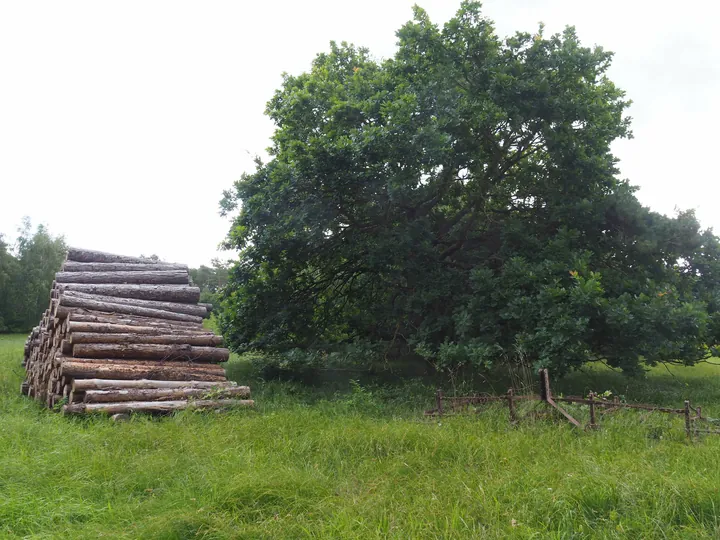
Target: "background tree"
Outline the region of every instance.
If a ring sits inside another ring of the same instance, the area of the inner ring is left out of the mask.
[[[365,49],[336,44],[316,58],[309,73],[284,77],[283,85],[268,104],[267,113],[276,124],[270,160],[237,182],[221,203],[225,213],[240,207],[226,243],[241,252],[224,292],[221,326],[230,343],[236,350],[260,349],[297,357],[372,362],[401,356],[430,362],[442,369],[485,368],[497,363],[520,362],[564,371],[596,358],[632,371],[643,362],[695,362],[706,357],[717,341],[717,237],[701,229],[691,211],[670,219],[640,205],[630,184],[617,178],[616,160],[609,150],[613,140],[630,136],[624,94],[606,76],[613,55],[599,47],[583,48],[572,27],[557,35],[519,33],[501,40],[475,2],[465,2],[456,17],[439,29],[419,7],[413,20],[399,30],[396,57],[376,62]]]
[[[219,307],[220,301],[219,295],[221,288],[227,284],[229,263],[221,261],[218,259],[213,259],[210,266],[202,265],[198,268],[190,269],[190,275],[193,283],[201,289],[201,293],[200,302],[212,304],[215,310]]]
[[[34,232],[29,219],[25,218],[12,251],[8,245],[0,239],[0,332],[26,332],[37,324],[43,312],[49,306],[50,292],[55,273],[59,270],[66,255],[66,246],[63,237],[53,237],[44,225],[39,225]]]

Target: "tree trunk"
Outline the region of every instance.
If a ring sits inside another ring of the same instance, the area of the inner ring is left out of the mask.
[[[63,407],[63,411],[68,414],[80,414],[90,412],[99,412],[107,414],[113,414],[133,412],[168,412],[185,409],[206,409],[245,406],[254,406],[254,400],[248,400],[224,399],[224,400],[173,401],[157,402],[138,402],[110,403],[86,403],[68,404]]]
[[[67,295],[63,294],[59,299],[57,314],[58,317],[63,318],[67,316],[70,312],[59,308],[80,308],[91,309],[103,312],[118,314],[134,315],[147,317],[196,323],[201,324],[203,318],[197,316],[131,305],[97,301],[89,298]]]
[[[206,307],[193,304],[155,301],[139,299],[130,299],[126,298],[91,294],[82,292],[69,290],[64,292],[62,296],[69,296],[102,302],[137,306],[144,307],[177,313],[182,313],[197,316],[202,318],[206,317],[208,313]]]
[[[197,303],[200,298],[200,288],[186,285],[155,285],[133,284],[96,284],[74,283],[57,284],[59,291],[75,291],[92,294],[96,294],[115,297],[184,303]]]
[[[175,270],[188,271],[188,266],[181,264],[159,263],[122,263],[118,262],[112,263],[88,263],[82,262],[66,261],[62,268],[62,272],[97,272],[120,271],[142,271]]]
[[[188,360],[200,362],[209,362],[218,363],[227,361],[229,357],[229,350],[224,348],[204,347],[185,345],[139,344],[128,344],[82,343],[73,345],[73,356],[79,358],[122,358],[168,360]]]
[[[173,270],[168,271],[106,272],[60,272],[56,273],[55,279],[57,283],[112,284],[189,284],[189,275],[187,271]]]
[[[94,343],[117,344],[172,344],[208,346],[213,347],[223,345],[223,338],[212,333],[202,334],[198,333],[194,334],[168,334],[154,335],[146,333],[98,333],[72,332],[69,337],[69,341],[72,345]]]
[[[191,398],[198,399],[245,398],[249,398],[250,390],[246,385],[237,387],[217,388],[194,388],[190,387],[157,389],[129,389],[107,390],[89,390],[85,392],[84,403],[110,403],[128,401],[159,401],[178,400]]]
[[[170,366],[159,363],[155,366],[124,365],[120,364],[92,363],[66,361],[61,366],[61,374],[66,377],[75,378],[108,379],[122,379],[126,380],[145,379],[184,381],[196,380],[201,381],[226,381],[224,374],[199,371],[184,366],[180,367],[174,365]]]
[[[72,316],[73,320],[69,321],[67,332],[76,334],[79,333],[93,333],[110,334],[114,333],[127,334],[168,335],[174,335],[178,334],[189,335],[214,335],[209,331],[201,327],[195,328],[176,326],[139,326],[128,324],[121,324],[97,322],[76,322]]]
[[[118,255],[97,251],[69,247],[67,257],[67,261],[86,262],[109,263],[123,262],[126,263],[139,263],[152,264],[156,262],[153,259],[140,257],[134,257]]]
[[[147,380],[143,379],[137,380],[83,379],[74,379],[72,386],[72,391],[103,390],[144,389],[171,389],[184,388],[219,389],[238,386],[234,381],[223,381],[213,382],[192,380],[188,381],[177,381]]]
[[[193,331],[199,330],[205,332],[209,331],[203,327],[202,323],[172,320],[165,320],[149,317],[137,316],[126,314],[121,314],[107,313],[79,308],[62,308],[69,311],[68,316],[70,321],[75,322],[90,322],[110,324],[121,324],[135,326],[149,326],[163,328],[168,328],[182,330],[189,329]]]

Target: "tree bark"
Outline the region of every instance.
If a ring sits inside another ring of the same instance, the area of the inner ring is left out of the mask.
[[[206,307],[193,304],[155,301],[131,298],[131,299],[119,297],[107,296],[69,290],[64,292],[62,296],[69,296],[102,302],[129,305],[144,307],[177,313],[182,313],[197,316],[202,318],[206,317],[208,313]]]
[[[169,389],[186,388],[219,389],[238,386],[234,381],[199,381],[195,380],[181,381],[145,380],[121,380],[99,379],[74,379],[72,386],[72,391],[103,390],[144,389]]]
[[[64,318],[70,313],[59,308],[82,308],[95,310],[108,313],[143,316],[145,317],[180,321],[202,324],[202,317],[191,315],[131,305],[98,301],[88,298],[63,294],[59,299],[57,313],[57,317]]]
[[[196,380],[201,381],[226,381],[224,374],[204,372],[190,369],[186,366],[179,367],[166,365],[159,363],[155,366],[147,366],[78,362],[68,361],[63,363],[60,369],[62,375],[70,378],[113,379],[122,379],[126,380],[145,379],[184,381]]]
[[[60,272],[56,273],[55,279],[57,283],[110,284],[189,284],[189,275],[187,271],[173,270],[165,271],[107,272]]]
[[[181,264],[159,263],[124,263],[120,262],[106,263],[84,262],[66,261],[62,268],[62,272],[97,272],[120,271],[142,271],[175,270],[188,271],[188,266]]]
[[[182,330],[189,329],[193,331],[197,330],[207,332],[208,330],[203,327],[202,323],[172,320],[166,320],[149,317],[139,316],[127,314],[120,314],[108,313],[80,308],[61,308],[68,311],[67,315],[70,321],[75,322],[90,322],[112,324],[121,324],[135,326],[149,326]]]
[[[224,399],[222,400],[173,401],[147,402],[103,403],[86,403],[68,404],[63,407],[63,411],[68,414],[80,414],[90,412],[99,412],[107,414],[113,414],[133,412],[168,412],[185,409],[206,409],[245,406],[254,407],[254,400],[249,400]]]
[[[182,361],[162,361],[143,359],[110,359],[78,358],[60,355],[55,358],[58,377],[65,376],[61,374],[61,368],[66,364],[78,364],[98,366],[102,365],[104,366],[137,369],[155,369],[159,366],[163,368],[169,368],[183,370],[194,375],[207,375],[220,376],[224,377],[224,371],[221,366],[216,364],[202,363],[194,363]]]
[[[191,398],[200,399],[249,398],[250,390],[246,385],[237,387],[217,388],[194,388],[190,387],[157,389],[129,389],[107,390],[89,390],[85,392],[84,403],[110,403],[128,401],[158,401],[179,400]]]
[[[69,341],[72,345],[93,343],[116,344],[159,344],[170,345],[175,344],[216,347],[223,344],[223,338],[212,333],[204,334],[164,334],[156,335],[145,333],[96,333],[74,332],[69,335]]]
[[[155,261],[149,258],[124,256],[98,251],[70,247],[68,250],[67,261],[84,262],[113,263],[117,262],[153,264]]]
[[[59,291],[75,291],[92,294],[96,294],[115,297],[184,303],[197,303],[200,298],[200,288],[186,285],[156,285],[134,284],[96,284],[74,283],[57,284]]]
[[[82,343],[73,345],[73,356],[79,358],[121,358],[164,360],[185,360],[218,363],[227,361],[229,357],[229,350],[224,348],[206,347],[183,345],[137,344],[128,344]]]
[[[76,322],[72,316],[73,320],[69,321],[67,332],[76,334],[79,333],[90,333],[111,334],[115,333],[126,334],[169,335],[174,335],[178,334],[187,335],[215,335],[211,332],[201,327],[195,328],[179,326],[141,326],[129,324],[118,324],[110,322]]]

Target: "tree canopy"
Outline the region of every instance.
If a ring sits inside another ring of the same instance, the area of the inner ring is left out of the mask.
[[[692,211],[669,218],[640,205],[629,182],[619,179],[611,142],[631,135],[625,95],[606,75],[613,55],[600,47],[583,47],[572,27],[557,35],[519,33],[501,40],[476,2],[465,2],[454,19],[439,28],[420,7],[399,32],[396,56],[379,62],[365,49],[343,43],[316,57],[308,73],[286,76],[265,111],[276,124],[269,160],[236,182],[220,202],[225,213],[237,210],[226,244],[240,251],[224,292],[221,326],[230,344],[237,350],[261,349],[291,358],[301,356],[346,362],[383,362],[399,356],[433,364],[440,369],[485,368],[500,363],[518,362],[565,371],[597,358],[630,371],[655,362],[693,363],[708,357],[720,337],[718,238],[701,228]]]
[[[66,249],[63,237],[53,237],[42,224],[33,232],[30,221],[26,218],[13,246],[8,245],[0,236],[0,332],[26,332],[36,325],[49,304],[51,287],[56,273],[60,268],[65,257]]]

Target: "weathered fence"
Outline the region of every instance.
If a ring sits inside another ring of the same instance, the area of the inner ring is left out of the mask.
[[[539,372],[539,394],[517,395],[511,387],[505,395],[446,396],[441,389],[436,392],[436,408],[424,412],[428,416],[441,416],[468,411],[471,406],[480,406],[495,403],[504,403],[508,407],[510,423],[517,423],[520,419],[517,406],[519,402],[533,401],[545,405],[560,415],[575,427],[581,428],[584,426],[564,408],[559,405],[562,403],[587,405],[589,409],[589,422],[585,425],[585,429],[597,429],[599,414],[606,414],[620,410],[637,410],[683,416],[686,434],[690,438],[701,433],[720,434],[720,430],[712,429],[702,429],[698,426],[712,426],[712,419],[702,416],[702,406],[692,406],[689,400],[685,400],[682,408],[663,407],[650,404],[637,404],[621,402],[616,396],[611,400],[605,399],[591,392],[587,398],[574,396],[561,397],[555,396],[552,392],[548,370],[543,368]]]

